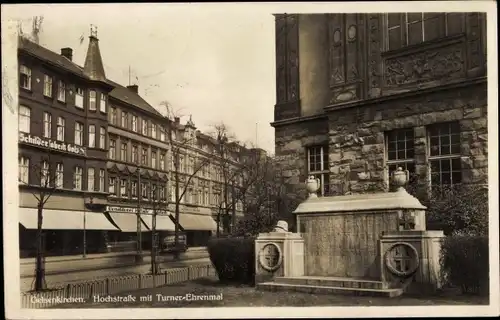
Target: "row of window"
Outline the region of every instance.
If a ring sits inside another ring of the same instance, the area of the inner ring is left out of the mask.
[[[180,200],[180,204],[188,204],[210,206],[220,206],[222,199],[221,192],[214,191],[211,195],[209,188],[201,188],[197,190],[192,188],[188,188],[183,196]],[[236,210],[242,210],[242,203],[238,200],[235,205]],[[170,192],[170,198],[171,202],[176,202],[175,192]],[[182,190],[179,191],[182,192]]]
[[[117,141],[114,139],[110,139],[109,148],[109,159],[113,160],[117,160],[139,164],[139,163],[144,166],[149,166],[155,169],[166,170],[165,164],[166,152],[151,151],[151,163],[149,162],[148,151],[148,147],[144,146],[139,147],[139,144],[133,144],[129,155],[128,148],[128,142],[123,140],[120,144],[120,153],[117,152]],[[140,155],[140,163],[139,160],[139,153]]]
[[[57,86],[54,86],[54,81],[53,77],[46,74],[44,74],[43,83],[43,95],[48,98],[53,98],[54,94],[54,91],[56,91],[57,100],[66,104],[67,92],[68,89],[65,82],[61,80],[57,80]],[[101,98],[97,99],[97,91],[93,90],[88,90],[88,105],[90,111],[95,111],[99,109],[101,113],[106,113],[107,109],[107,96],[102,93],[99,94]],[[32,70],[28,67],[21,64],[20,69],[19,84],[21,88],[28,90],[32,90]],[[75,106],[81,109],[84,109],[85,89],[78,87],[75,90]]]
[[[97,134],[95,125],[88,125],[88,148],[97,148],[106,149],[106,131],[105,127],[99,127],[99,145],[95,142],[97,141],[96,136]],[[25,106],[21,105],[19,107],[19,115],[18,119],[19,123],[19,131],[29,134],[31,125],[31,109]],[[44,112],[43,117],[43,129],[42,136],[45,138],[52,139],[53,132],[52,127],[53,123],[52,116],[49,112]],[[74,145],[84,146],[84,124],[75,120],[74,135]],[[65,141],[65,134],[66,120],[62,117],[57,117],[56,122],[56,140],[63,142]]]
[[[130,114],[130,120],[129,117],[129,113],[122,110],[120,120],[120,126],[126,129],[130,129],[135,132],[139,133],[140,132],[142,135],[151,137],[155,139],[159,139],[165,142],[166,140],[165,129],[151,122],[146,119],[142,119],[136,115]],[[118,125],[117,112],[117,107],[111,107],[110,114],[110,123],[114,125]],[[139,123],[141,130],[139,132]]]
[[[458,122],[447,123],[434,125],[429,126],[427,132],[428,162],[430,169],[430,182],[431,186],[449,186],[461,183],[462,177],[460,154],[460,127]],[[388,166],[389,176],[399,167],[410,171],[410,177],[414,177],[415,173],[414,139],[414,130],[410,128],[390,131],[386,133],[386,162]],[[324,146],[315,146],[308,148],[308,175],[313,175],[320,179],[321,183],[321,195],[329,195],[329,177],[330,167],[328,161],[328,149]]]
[[[464,13],[455,13],[417,12],[411,13],[387,13],[387,19],[388,49],[392,50],[407,46],[413,45],[432,40],[455,35],[460,34],[464,32],[464,21],[465,17]]]
[[[64,178],[65,172],[63,163],[56,163],[55,168],[51,168],[49,162],[43,160],[39,169],[36,173],[40,186],[47,188],[64,189]],[[97,178],[96,175],[97,171],[93,168],[87,168],[87,186],[85,190],[104,192],[105,190],[105,169],[99,169]],[[30,159],[26,157],[19,157],[19,182],[25,184],[29,184],[30,180]],[[73,180],[72,190],[84,190],[83,183],[83,167],[75,166],[72,173]]]
[[[151,156],[149,160],[148,148],[143,146],[140,149],[138,144],[132,145],[130,155],[128,149],[128,143],[121,141],[119,153],[117,147],[117,141],[114,139],[109,139],[109,159],[140,164],[144,166],[149,166],[155,169],[166,170],[166,152],[151,151]],[[211,166],[205,163],[199,162],[204,160],[196,161],[195,157],[184,155],[179,155],[179,172],[183,173],[192,174],[196,173],[197,177],[212,178],[216,181],[222,182],[223,178],[221,169],[216,166]],[[92,124],[87,127],[88,148],[95,148],[106,149],[106,129],[103,127],[99,127],[99,133],[96,126]],[[31,109],[20,104],[19,109],[19,131],[29,134],[31,125]],[[53,135],[52,127],[53,123],[52,115],[48,112],[44,112],[43,117],[43,128],[42,137],[52,139]],[[76,121],[74,128],[74,145],[84,146],[85,127],[83,123]],[[66,120],[62,117],[57,117],[55,124],[56,128],[56,141],[65,142],[66,126]],[[171,168],[175,168],[173,157],[171,160]]]
[[[118,109],[115,107],[111,107],[109,116],[109,120],[112,125],[120,125],[123,129],[128,129],[146,136],[165,142],[166,140],[166,130],[161,126],[156,124],[149,120],[141,118],[135,115],[122,110],[120,112],[120,118],[118,121]],[[186,138],[187,139],[194,143],[194,132],[186,130],[185,134],[191,136]],[[240,160],[238,154],[231,154],[227,156],[232,160],[236,162]],[[204,144],[203,146],[199,146],[203,151],[210,152],[215,152],[215,149],[210,151],[208,145]],[[176,132],[172,132],[174,141],[177,137]]]
[[[72,173],[73,179],[72,190],[81,190],[105,192],[105,169],[99,169],[97,178],[95,168],[87,168],[87,185],[84,189],[83,180],[83,169],[79,166],[75,166]],[[49,162],[43,160],[37,174],[40,186],[48,188],[64,189],[64,180],[65,172],[63,163],[56,163],[55,168],[51,168]],[[123,178],[109,177],[108,192],[112,195],[118,196],[121,198],[137,198],[138,194],[138,185],[137,181],[131,181]],[[221,193],[214,192],[210,198],[209,188],[201,188],[195,193],[193,188],[188,188],[181,200],[181,203],[204,205],[219,205],[221,200]],[[140,184],[140,192],[142,200],[162,201],[166,201],[166,190],[165,186],[147,182]],[[29,184],[30,180],[30,159],[26,157],[19,157],[19,182],[25,184]],[[171,192],[171,201],[175,201],[175,197],[174,192]],[[241,203],[237,201],[237,209],[241,210]]]
[[[128,198],[137,199],[138,195],[138,181],[130,181],[127,179],[119,179],[115,177],[110,177],[108,189],[110,194],[114,196],[118,196],[121,198]],[[140,189],[141,199],[145,200],[158,201],[166,201],[166,190],[165,186],[148,182],[144,182],[140,184]]]

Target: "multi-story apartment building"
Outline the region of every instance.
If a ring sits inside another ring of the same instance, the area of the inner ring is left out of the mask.
[[[224,154],[220,154],[216,140],[198,130],[190,119],[184,126],[177,117],[172,121],[163,116],[140,96],[137,85],[123,86],[106,78],[97,35],[94,31],[90,37],[84,67],[72,62],[72,48],[63,48],[60,55],[24,38],[19,38],[19,124],[20,236],[21,250],[27,255],[33,255],[36,235],[38,199],[44,200],[42,229],[44,230],[47,254],[88,253],[107,250],[115,244],[129,242],[131,251],[136,249],[137,237],[141,238],[141,248],[150,246],[153,212],[157,212],[156,227],[161,237],[174,230],[174,199],[172,191],[172,149],[166,128],[174,128],[177,143],[181,144],[179,172],[184,178],[194,174],[194,159],[204,159],[203,166],[194,175],[181,202],[179,224],[187,236],[188,246],[205,245],[207,239],[217,228],[214,219],[224,206],[223,189],[230,194],[232,187],[224,188],[224,181],[232,183],[236,176],[239,153],[246,149],[230,142]],[[241,204],[238,200],[233,206],[229,194],[227,209],[238,217],[242,217]],[[229,165],[225,175],[232,179],[223,179],[221,158]],[[190,143],[183,143],[179,138],[187,134],[193,137]]]
[[[175,206],[176,198],[175,193],[177,176],[179,180],[179,194],[185,192],[180,201],[181,207],[180,224],[186,226],[188,245],[203,245],[212,231],[216,230],[217,221],[222,232],[227,231],[243,215],[241,201],[232,190],[236,190],[241,184],[239,177],[241,173],[240,157],[246,149],[236,143],[227,143],[225,148],[221,149],[222,143],[211,136],[198,131],[191,117],[186,124],[181,124],[179,117],[167,122],[166,125],[173,134],[173,146],[169,155],[170,171],[170,211],[175,213]],[[227,219],[227,214],[231,217],[235,217],[233,221],[222,222],[222,218]],[[176,167],[174,161],[178,157],[178,166]],[[225,191],[228,197],[223,196]]]
[[[20,246],[22,254],[33,255],[37,225],[37,211],[39,206],[43,206],[43,227],[45,231],[45,246],[48,254],[57,254],[83,250],[84,242],[89,252],[97,251],[103,248],[102,230],[116,229],[103,215],[107,197],[106,171],[107,147],[98,134],[107,134],[108,94],[112,89],[103,76],[95,72],[103,62],[93,58],[98,53],[97,38],[91,34],[85,66],[81,68],[72,61],[72,49],[63,47],[60,55],[23,38],[19,38],[18,56],[19,74],[19,177],[20,203]]]
[[[483,183],[487,182],[487,84],[486,61],[486,14],[475,12],[459,13],[415,12],[411,13],[329,14],[279,14],[275,16],[276,40],[277,100],[274,119],[276,156],[288,167],[289,187],[296,192],[305,192],[302,185],[308,175],[313,175],[321,179],[321,195],[359,193],[388,189],[390,172],[398,167],[409,170],[415,183],[426,190],[442,186]]]
[[[141,229],[141,234],[152,229],[152,214],[157,213],[156,228],[159,232],[174,230],[174,225],[167,212],[167,188],[168,174],[167,161],[168,143],[163,125],[164,117],[143,99],[139,96],[137,84],[126,87],[110,81],[114,88],[110,93],[110,108],[108,116],[109,147],[107,168],[108,172],[108,206],[106,212],[122,231],[109,233],[111,242],[120,242],[131,238],[136,240],[138,224]],[[141,241],[146,244],[150,243],[151,236],[145,236]],[[141,212],[139,221],[137,214]]]

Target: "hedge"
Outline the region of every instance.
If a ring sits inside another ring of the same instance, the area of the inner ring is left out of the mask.
[[[212,263],[217,273],[218,277],[221,282],[226,282],[242,284],[254,284],[255,266],[255,237],[230,237],[228,238],[222,238],[210,239],[208,243],[208,252]]]
[[[487,295],[489,291],[489,253],[488,238],[484,236],[455,235],[446,237],[443,241],[440,260],[442,271],[442,275],[444,282],[451,286],[456,286],[460,287],[463,293]]]

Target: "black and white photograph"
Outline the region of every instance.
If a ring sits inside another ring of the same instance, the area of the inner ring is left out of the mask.
[[[286,317],[499,316],[498,179],[498,89],[496,2],[488,1],[373,2],[360,3],[150,3],[2,4],[2,144],[5,306],[7,319],[235,318]]]

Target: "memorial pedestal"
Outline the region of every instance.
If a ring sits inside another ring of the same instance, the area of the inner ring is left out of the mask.
[[[288,232],[272,232],[259,234],[255,244],[256,268],[255,279],[255,283],[270,281],[276,277],[300,276],[304,275],[304,240],[300,234]]]
[[[441,241],[444,237],[443,231],[394,231],[384,232],[381,236],[379,242],[379,246],[381,254],[380,265],[382,281],[388,283],[392,286],[401,286],[402,283],[407,284],[407,291],[412,292],[432,292],[441,288],[440,273],[441,269],[439,259],[440,255]]]

